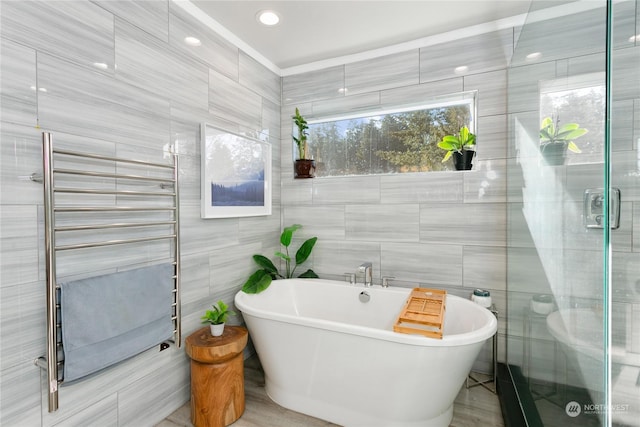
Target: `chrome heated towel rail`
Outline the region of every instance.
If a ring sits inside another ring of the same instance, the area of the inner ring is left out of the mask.
[[[43,131],[44,228],[45,232],[47,320],[47,344],[46,355],[35,362],[47,372],[48,408],[51,412],[58,410],[58,386],[62,383],[64,362],[61,341],[58,294],[56,279],[57,256],[58,252],[167,240],[171,242],[168,256],[174,266],[172,316],[174,324],[174,344],[180,348],[181,342],[180,264],[178,156],[172,153],[172,163],[160,163],[54,148],[51,134]],[[108,214],[118,218],[117,222],[85,222],[78,224],[60,224],[56,215],[66,213],[83,214],[83,219],[95,213]],[[137,230],[156,230],[147,234],[138,232],[131,237],[97,241],[93,238],[89,241],[82,241],[88,234],[97,235],[86,231]],[[113,196],[112,203],[94,205],[88,197],[89,202],[61,203],[56,199],[67,195],[84,196]],[[72,234],[79,231],[82,237],[62,245],[56,245],[56,238],[59,233]],[[157,186],[159,190],[136,190],[118,189],[123,183],[151,185]],[[80,165],[88,163],[107,165],[98,171],[84,170],[65,166],[74,163]],[[57,177],[64,177],[66,181],[84,177],[85,182],[80,181],[77,186],[56,186]],[[92,179],[112,183],[106,188],[91,188],[88,184]],[[162,212],[168,212],[167,219],[147,219],[145,215],[156,215]],[[118,173],[118,168],[141,169],[142,173]],[[138,215],[133,222],[126,215]],[[169,199],[166,203],[154,203]],[[66,167],[57,167],[58,162]]]

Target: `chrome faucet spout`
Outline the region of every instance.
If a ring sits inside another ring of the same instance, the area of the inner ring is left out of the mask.
[[[364,273],[364,286],[367,287],[371,287],[372,285],[372,263],[370,262],[363,262],[358,268],[358,272],[363,273]]]

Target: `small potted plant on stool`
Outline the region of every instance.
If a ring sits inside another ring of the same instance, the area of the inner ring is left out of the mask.
[[[204,316],[201,317],[202,323],[206,323],[210,324],[210,328],[212,336],[220,336],[223,334],[225,323],[230,315],[235,315],[235,312],[228,310],[228,306],[220,299],[217,303],[212,306],[213,310],[207,310]]]

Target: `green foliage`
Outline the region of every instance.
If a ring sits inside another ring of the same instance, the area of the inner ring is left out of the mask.
[[[213,310],[207,310],[204,316],[201,317],[202,323],[206,323],[215,325],[225,323],[230,315],[235,315],[235,312],[228,310],[228,306],[221,299],[217,303],[212,306]]]
[[[570,123],[560,126],[559,118],[556,119],[555,124],[551,117],[545,117],[541,123],[540,136],[540,143],[544,146],[548,144],[567,144],[567,149],[576,153],[581,153],[581,151],[574,142],[574,140],[582,136],[588,132],[588,130],[580,127],[577,123]]]
[[[262,255],[257,254],[253,255],[253,259],[260,268],[250,276],[243,286],[242,290],[246,293],[252,294],[262,292],[271,284],[272,280],[292,278],[297,267],[305,262],[309,257],[317,241],[317,237],[313,237],[305,240],[296,252],[294,258],[290,257],[289,246],[291,245],[295,231],[303,227],[299,224],[295,224],[284,228],[280,237],[280,244],[286,248],[284,252],[278,251],[274,255],[284,261],[285,265],[285,272],[281,274],[271,260]],[[296,277],[303,278],[318,278],[317,274],[310,269]],[[295,262],[292,269],[292,261]]]
[[[440,142],[437,143],[438,147],[447,151],[442,161],[443,162],[447,161],[452,156],[453,152],[457,152],[461,153],[464,150],[475,150],[476,135],[470,132],[467,126],[463,126],[457,134],[444,136]]]
[[[298,128],[298,136],[292,135],[293,139],[296,144],[298,149],[299,159],[306,159],[307,142],[308,132],[309,127],[306,120],[304,118],[300,113],[298,108],[296,106],[295,113],[293,119],[295,124]]]

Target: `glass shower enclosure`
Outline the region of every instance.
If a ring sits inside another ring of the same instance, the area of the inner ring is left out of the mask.
[[[528,426],[640,426],[640,149],[640,5],[637,0],[556,2],[534,0],[516,39],[515,49],[508,73],[509,150],[507,171],[508,211],[507,286],[508,291],[506,364],[524,417]]]

